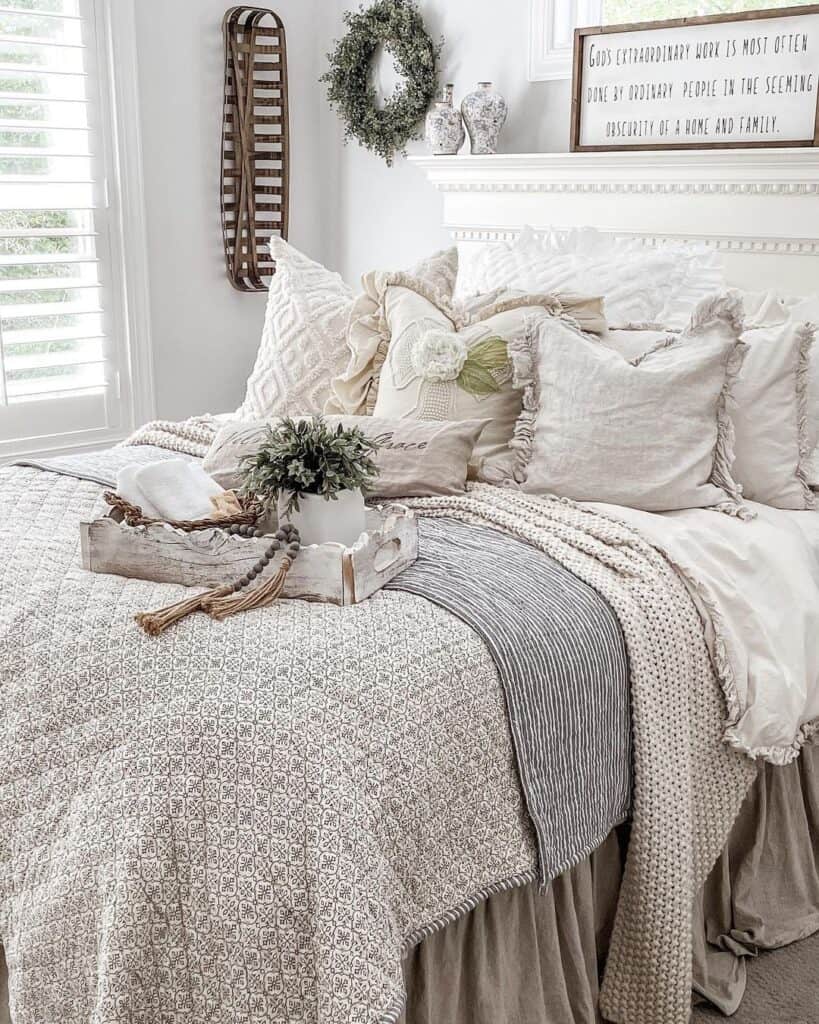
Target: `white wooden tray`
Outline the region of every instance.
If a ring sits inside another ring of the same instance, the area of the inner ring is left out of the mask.
[[[130,527],[123,523],[120,514],[113,512],[99,520],[80,524],[83,569],[160,582],[212,588],[234,581],[250,570],[267,549],[269,538],[244,538],[216,529],[188,533],[162,525]],[[412,511],[399,505],[367,510],[367,530],[351,548],[333,543],[303,547],[287,576],[283,596],[342,605],[356,604],[366,599],[418,558],[417,524]]]

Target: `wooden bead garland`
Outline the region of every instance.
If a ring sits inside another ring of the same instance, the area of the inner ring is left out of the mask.
[[[219,621],[239,612],[268,605],[279,597],[283,589],[287,574],[299,553],[301,545],[299,533],[294,525],[287,523],[279,528],[262,556],[247,573],[232,583],[200,594],[154,612],[138,613],[135,617],[136,622],[148,635],[157,636],[170,626],[193,612],[201,610]],[[253,589],[248,589],[255,580],[264,573],[279,551],[283,551],[283,558],[277,574]],[[264,533],[251,525],[232,524],[228,530],[229,534],[250,537],[261,537]]]

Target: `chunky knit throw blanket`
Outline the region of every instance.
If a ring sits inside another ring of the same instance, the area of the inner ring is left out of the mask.
[[[472,631],[422,598],[384,592],[348,612],[342,629],[337,609],[291,601],[217,625],[196,615],[156,643],[129,631],[133,611],[180,597],[183,589],[82,573],[76,567],[76,522],[101,511],[99,485],[24,469],[6,470],[0,497],[0,653],[5,709],[0,720],[0,934],[6,945],[18,1021],[84,1021],[155,1020],[154,991],[177,1002],[170,1024],[232,1013],[236,1019],[346,1023],[394,1019],[400,1006],[400,971],[384,951],[405,948],[491,892],[532,880],[535,856],[531,829],[522,803],[497,675],[486,648]],[[602,1000],[604,1015],[623,1024],[684,1024],[690,1015],[691,911],[695,893],[723,845],[756,768],[721,743],[724,702],[704,641],[702,624],[682,582],[662,556],[625,525],[571,504],[480,486],[464,497],[416,500],[417,512],[505,529],[549,554],[600,593],[616,612],[625,636],[631,671],[634,759],[633,828]],[[283,765],[257,756],[282,744],[300,755]],[[267,679],[277,714],[260,715],[257,690]],[[370,769],[377,763],[396,783],[385,790]],[[376,830],[368,808],[374,797],[386,815]],[[423,795],[425,830],[411,827]],[[287,735],[277,733],[278,711],[293,724]],[[181,969],[188,973],[185,992],[172,989]],[[399,841],[408,834],[426,838],[405,850]],[[285,676],[291,683],[282,692],[271,684]],[[458,787],[451,787],[452,763],[458,763]]]

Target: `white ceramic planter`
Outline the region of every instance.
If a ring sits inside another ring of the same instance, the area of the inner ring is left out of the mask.
[[[284,509],[289,499],[289,493],[282,494],[278,500],[279,522],[292,522],[299,531],[302,546],[332,542],[337,542],[349,547],[355,543],[366,528],[365,504],[360,490],[340,492],[335,500],[328,500],[318,495],[303,495],[299,501],[299,510],[286,513]]]

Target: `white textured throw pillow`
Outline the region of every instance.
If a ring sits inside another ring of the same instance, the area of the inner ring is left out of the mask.
[[[726,288],[721,261],[716,252],[703,246],[675,245],[650,248],[635,240],[616,239],[591,228],[572,231],[564,236],[553,231],[539,232],[527,227],[514,242],[482,246],[471,259],[465,248],[459,269],[456,297],[460,300],[499,288],[513,288],[531,292],[569,292],[588,295],[603,295],[605,302],[604,312],[610,326],[621,327],[631,324],[655,323],[670,328],[683,328],[700,300]]]
[[[736,305],[727,301],[712,307],[707,318],[693,322],[686,334],[697,334],[697,343],[670,338],[632,362],[557,320],[531,317],[525,338],[513,345],[514,383],[524,388],[524,407],[513,442],[518,458],[513,480],[526,492],[559,495],[582,501],[597,501],[652,511],[713,507],[746,518],[750,513],[742,506],[740,492],[729,470],[733,460],[731,423],[726,408],[747,347],[738,339],[740,328]]]
[[[271,282],[262,337],[254,368],[248,380],[245,400],[235,415],[241,419],[264,418],[279,415],[297,415],[321,411],[329,393],[329,381],[343,367],[345,359],[344,334],[354,294],[339,276],[309,258],[280,238],[273,236],[269,245],[276,263],[276,271]]]
[[[269,245],[276,264],[276,271],[271,283],[262,338],[255,365],[248,381],[245,400],[235,414],[238,419],[264,419],[276,416],[320,413],[331,393],[331,380],[345,368],[349,355],[346,343],[347,325],[357,296],[338,275],[312,260],[280,238],[274,236]],[[451,296],[457,273],[457,250],[453,248],[420,263],[411,273],[424,281],[433,281],[443,294]]]

